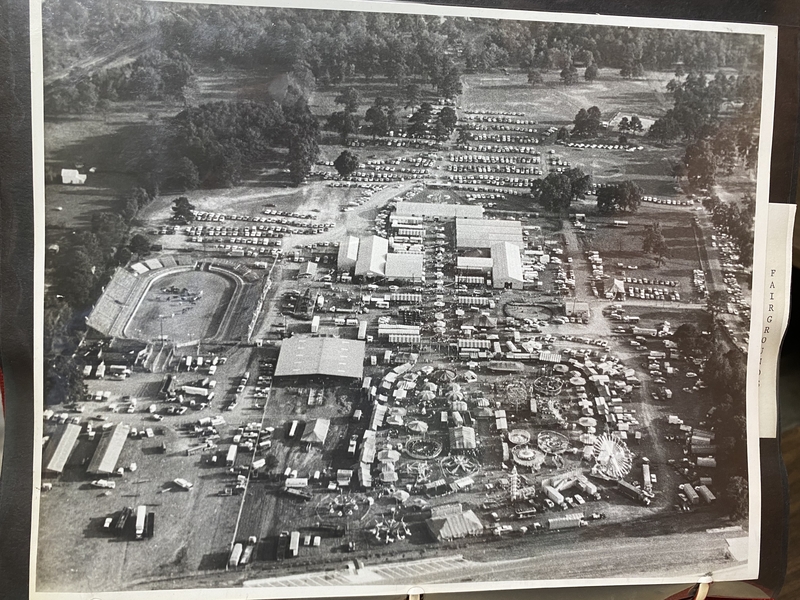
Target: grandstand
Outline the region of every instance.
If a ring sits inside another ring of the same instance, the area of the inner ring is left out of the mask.
[[[169,268],[177,266],[176,260],[172,255],[168,255],[159,258],[164,268]]]
[[[130,303],[136,300],[137,290],[142,283],[133,272],[123,269],[117,269],[111,280],[89,316],[87,322],[88,326],[104,335],[110,335],[121,314]]]

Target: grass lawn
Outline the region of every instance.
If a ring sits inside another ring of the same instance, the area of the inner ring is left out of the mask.
[[[490,109],[524,113],[545,125],[564,125],[571,122],[580,108],[599,107],[605,120],[612,118],[618,110],[625,114],[635,114],[643,118],[658,118],[672,105],[671,98],[665,94],[665,84],[673,78],[673,73],[649,72],[642,79],[622,79],[617,71],[601,70],[598,79],[592,82],[581,80],[569,86],[563,84],[557,71],[543,72],[544,84],[533,87],[527,84],[527,73],[495,74],[468,74],[463,77],[464,93],[460,99],[460,106],[465,110]]]

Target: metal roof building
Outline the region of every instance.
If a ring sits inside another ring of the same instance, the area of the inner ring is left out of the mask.
[[[461,248],[490,248],[498,242],[509,242],[519,247],[523,247],[522,226],[520,221],[464,218],[456,220],[456,247]]]
[[[275,377],[288,376],[300,376],[321,375],[360,379],[362,378],[365,352],[365,341],[334,338],[299,336],[295,336],[282,341],[280,352],[275,371]]]
[[[130,426],[121,423],[116,425],[113,429],[103,435],[100,441],[87,470],[88,474],[95,474],[100,475],[114,473],[119,457],[130,432]]]
[[[352,236],[348,236],[340,243],[338,252],[337,265],[338,270],[349,271],[355,267],[358,255],[359,247],[359,238]]]
[[[403,216],[417,216],[427,218],[465,218],[482,219],[484,214],[484,210],[482,206],[472,205],[452,204],[413,202],[398,202],[396,205],[396,214]]]
[[[306,261],[301,267],[298,276],[299,278],[310,277],[312,278],[317,274],[318,264],[311,261]]]
[[[44,451],[42,459],[43,470],[48,473],[53,473],[58,474],[62,473],[66,463],[74,448],[76,442],[81,431],[80,425],[70,423],[61,428],[50,440]]]
[[[320,418],[308,423],[307,423],[301,442],[312,444],[317,444],[324,445],[330,425],[330,419],[324,418]]]
[[[359,244],[358,257],[355,266],[355,276],[384,276],[388,251],[388,239],[376,236],[372,236],[362,239]]]
[[[589,303],[585,301],[569,301],[565,303],[565,314],[570,317],[588,317],[590,312]]]
[[[449,431],[450,445],[451,450],[471,450],[476,448],[476,440],[475,431],[472,427],[462,426],[452,427]]]
[[[522,267],[522,263],[519,246],[509,242],[505,241],[491,245],[492,261],[493,261],[492,270],[492,280],[494,288],[499,288],[522,289],[524,281]]]
[[[387,279],[414,281],[424,281],[424,256],[421,254],[401,254],[393,253],[386,256],[385,275]]]
[[[491,270],[493,266],[493,259],[490,257],[475,257],[461,256],[457,258],[457,269],[464,271],[480,271],[487,272]]]

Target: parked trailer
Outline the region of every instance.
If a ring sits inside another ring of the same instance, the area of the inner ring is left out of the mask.
[[[228,563],[228,568],[235,568],[239,563],[243,550],[242,543],[236,543],[233,548],[230,555]]]
[[[360,340],[365,340],[366,338],[368,322],[365,320],[361,320],[359,324],[357,339]]]
[[[690,484],[686,483],[681,485],[680,488],[689,501],[693,505],[697,505],[701,499],[695,490]]]
[[[551,530],[574,528],[580,527],[586,524],[582,513],[576,513],[550,518],[548,520],[548,528]]]
[[[550,486],[544,486],[544,491],[546,495],[551,501],[560,506],[560,505],[564,504],[564,498],[562,494],[557,490]]]
[[[650,505],[651,495],[646,493],[642,490],[623,480],[619,480],[617,483],[617,488],[621,493],[629,498],[641,503],[646,506]]]
[[[229,447],[227,454],[226,461],[226,466],[233,466],[235,462],[237,454],[237,445],[233,444]]]
[[[698,495],[702,498],[705,503],[709,504],[713,503],[716,499],[716,498],[706,485],[700,485],[694,488]]]
[[[281,531],[278,537],[276,548],[276,560],[279,561],[283,560],[285,557],[290,535],[288,531]]]
[[[289,431],[288,436],[291,439],[295,438],[295,437],[297,433],[299,423],[297,420],[293,420],[291,424]]]
[[[145,524],[147,516],[147,511],[146,506],[142,505],[138,505],[136,514],[135,533],[135,539],[140,540],[144,538],[145,528]]]
[[[155,512],[148,512],[147,514],[145,526],[145,537],[150,538],[154,537],[154,532]]]
[[[133,512],[132,508],[126,507],[120,511],[119,515],[114,526],[114,533],[121,536],[124,532],[129,519],[132,516]]]
[[[198,445],[192,446],[186,449],[186,455],[189,456],[194,454],[203,452],[209,448],[209,446],[206,442]]]
[[[299,554],[300,535],[299,531],[292,531],[290,536],[289,549],[289,557],[295,557]]]
[[[648,463],[642,463],[642,476],[643,480],[642,487],[645,489],[650,489],[652,486],[650,467]]]
[[[250,543],[244,548],[239,563],[240,567],[248,564],[252,556],[255,546],[254,544]]]

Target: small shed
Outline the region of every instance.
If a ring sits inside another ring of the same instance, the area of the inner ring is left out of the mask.
[[[77,169],[61,169],[61,175],[62,183],[68,185],[80,185],[85,184],[88,175],[79,173]]]

